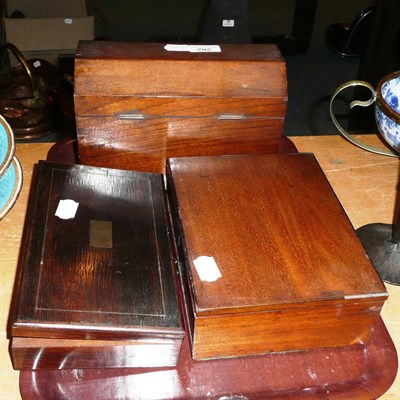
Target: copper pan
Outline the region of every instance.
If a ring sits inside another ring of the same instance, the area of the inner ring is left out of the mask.
[[[54,116],[56,105],[56,100],[48,78],[55,74],[55,67],[43,59],[25,60],[21,52],[11,43],[6,43],[5,46],[12,52],[19,62],[0,77],[0,112],[11,126],[16,140],[27,140],[34,139],[45,136],[51,132],[54,124]]]

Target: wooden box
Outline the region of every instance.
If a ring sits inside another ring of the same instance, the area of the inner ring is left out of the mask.
[[[82,41],[77,50],[75,68],[74,98],[80,163],[90,165],[154,172],[164,172],[167,157],[231,154],[277,153],[292,143],[282,135],[287,104],[287,83],[285,62],[275,45],[220,45],[220,52],[169,51],[161,43],[124,43],[100,41]]]
[[[171,250],[165,192],[161,175],[74,165],[40,162],[36,168],[29,201],[10,318],[11,354],[15,369],[61,368],[144,367],[172,366],[176,364],[184,334],[179,311]]]
[[[183,285],[193,356],[196,360],[336,346],[345,346],[368,341],[387,296],[385,288],[368,258],[338,200],[312,154],[257,155],[181,158],[170,159],[167,167],[168,187],[172,211],[180,272]]]

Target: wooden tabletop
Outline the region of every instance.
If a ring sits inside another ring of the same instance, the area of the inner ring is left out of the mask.
[[[374,222],[391,223],[396,195],[396,187],[399,175],[399,163],[397,159],[371,154],[357,148],[338,136],[312,136],[308,137],[291,137],[299,151],[314,153],[355,228]],[[8,351],[8,340],[6,336],[6,327],[24,220],[33,166],[40,159],[45,159],[48,151],[53,143],[29,143],[18,144],[16,154],[22,164],[24,175],[24,184],[20,197],[12,210],[0,223],[0,280],[1,284],[0,319],[1,330],[0,345],[0,398],[8,400],[20,399],[19,388],[19,372],[12,369]],[[389,295],[382,312],[382,317],[399,353],[400,353],[400,286],[386,285]],[[397,399],[400,392],[400,377],[398,373],[394,385],[380,398],[385,399]],[[378,138],[374,135],[364,135],[363,141],[371,145],[380,145]]]

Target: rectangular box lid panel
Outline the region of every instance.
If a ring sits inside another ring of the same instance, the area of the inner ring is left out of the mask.
[[[197,53],[166,50],[164,44],[156,43],[145,43],[99,42],[81,41],[77,50],[75,96],[124,95],[139,97],[175,97],[264,98],[282,98],[287,96],[286,73],[285,60],[274,45],[255,45],[239,46],[226,44],[221,46],[221,52],[213,53]],[[109,78],[118,77],[117,81]]]
[[[21,274],[16,297],[18,303],[12,326],[13,336],[108,339],[131,339],[143,337],[168,337],[183,336],[177,302],[165,211],[165,199],[162,177],[158,175],[89,167],[64,165],[41,162],[38,166],[27,213],[27,219],[20,260]]]
[[[327,302],[365,301],[387,298],[386,290],[367,257],[352,226],[313,155],[309,154],[270,155],[179,158],[171,159],[169,163],[170,182],[182,232],[182,238],[188,269],[188,276],[195,316],[250,312],[274,309],[310,306]],[[214,281],[202,276],[201,268],[216,273]],[[206,265],[198,264],[206,259]]]

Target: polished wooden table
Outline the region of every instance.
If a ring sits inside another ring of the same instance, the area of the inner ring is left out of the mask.
[[[395,191],[399,174],[399,161],[388,157],[384,157],[365,152],[353,146],[338,136],[314,136],[310,137],[291,137],[299,151],[313,152],[319,161],[332,186],[355,228],[368,223],[377,222],[391,223],[395,201]],[[33,166],[39,159],[45,159],[51,143],[30,143],[28,144],[18,144],[16,154],[20,160],[24,171],[24,183],[22,192],[16,204],[9,214],[0,223],[0,259],[1,289],[0,318],[1,328],[0,351],[0,398],[10,400],[19,399],[19,372],[12,369],[8,352],[8,341],[6,335],[6,326],[20,243]],[[400,287],[387,285],[390,298],[386,303],[382,312],[382,317],[399,353],[400,349]],[[400,377],[398,373],[395,381],[388,391],[380,398],[384,399],[397,399],[400,392]],[[363,140],[370,144],[380,145],[379,141],[375,135],[365,135]]]

